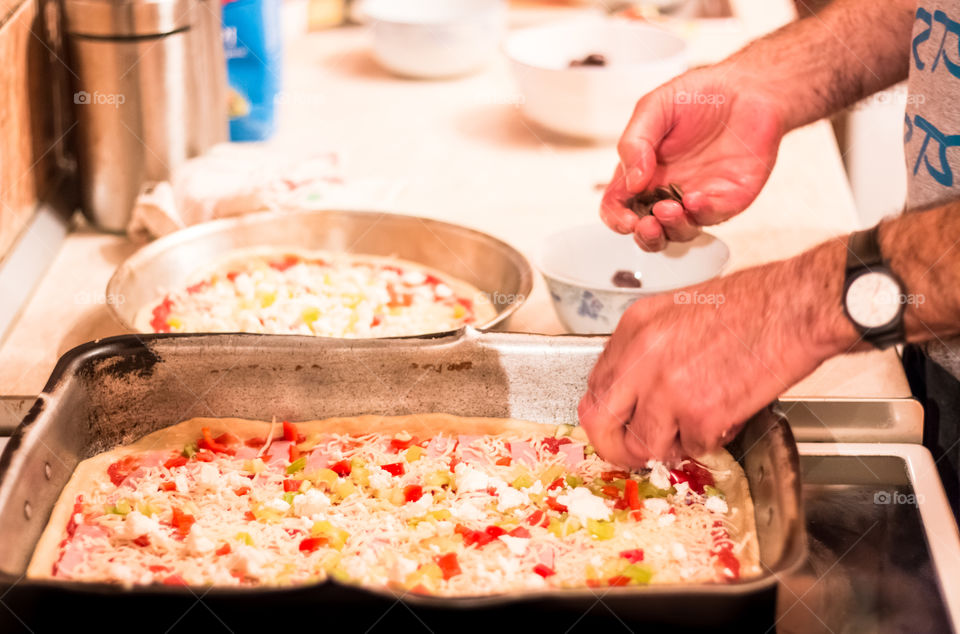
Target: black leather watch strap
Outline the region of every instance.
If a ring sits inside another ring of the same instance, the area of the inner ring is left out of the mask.
[[[846,264],[846,270],[848,274],[856,269],[868,268],[884,264],[879,242],[879,224],[869,229],[851,234],[848,243],[848,250]]]

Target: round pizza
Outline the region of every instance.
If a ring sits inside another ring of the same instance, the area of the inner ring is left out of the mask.
[[[472,285],[420,264],[395,258],[354,254],[267,249],[253,249],[234,252],[215,264],[197,272],[182,288],[168,292],[139,311],[134,325],[142,332],[241,332],[312,335],[343,338],[406,336],[453,330],[465,325],[482,325],[497,317],[497,311],[487,295]]]
[[[369,588],[447,596],[475,596],[531,590],[658,584],[726,583],[760,575],[753,508],[744,474],[732,457],[722,450],[697,460],[687,459],[672,468],[655,461],[632,473],[603,461],[594,453],[579,428],[511,420],[430,415],[338,418],[296,424],[232,419],[195,419],[152,433],[135,443],[82,461],[64,489],[27,570],[30,577],[130,585],[271,586],[315,583],[329,578]]]

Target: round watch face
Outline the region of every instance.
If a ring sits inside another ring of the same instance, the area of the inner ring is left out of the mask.
[[[849,284],[846,295],[845,302],[848,313],[854,322],[865,328],[877,328],[888,324],[895,320],[902,307],[902,296],[900,287],[896,279],[885,273],[877,271],[869,271],[858,276]]]

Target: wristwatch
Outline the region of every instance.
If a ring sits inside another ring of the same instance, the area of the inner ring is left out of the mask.
[[[852,234],[849,239],[843,291],[843,308],[845,314],[866,341],[882,349],[905,341],[904,313],[906,306],[906,297],[904,283],[891,269],[882,255],[878,238],[879,225],[870,229]]]

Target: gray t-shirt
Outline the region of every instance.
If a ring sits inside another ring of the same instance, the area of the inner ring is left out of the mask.
[[[917,209],[960,199],[960,0],[920,0],[916,12],[910,51],[909,89],[904,122],[904,142],[908,180],[907,209]],[[936,339],[927,345],[927,354],[960,380],[960,337],[947,341]]]

